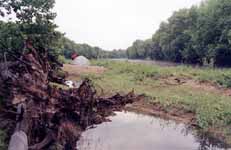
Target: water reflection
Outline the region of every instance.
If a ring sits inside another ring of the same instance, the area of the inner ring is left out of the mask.
[[[110,117],[111,122],[107,122],[100,125],[96,126],[96,128],[90,129],[83,133],[82,137],[78,143],[78,150],[153,150],[215,150],[231,150],[221,143],[209,138],[204,134],[197,134],[193,132],[183,124],[178,124],[172,121],[168,121],[150,116],[138,114],[130,112],[116,112],[115,116]]]

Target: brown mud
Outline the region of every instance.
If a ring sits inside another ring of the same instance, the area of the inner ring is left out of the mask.
[[[136,111],[134,112],[145,114],[154,116],[169,120],[173,120],[177,122],[187,124],[192,126],[196,126],[196,123],[195,114],[191,112],[184,110],[183,108],[171,107],[167,109],[163,107],[160,103],[150,103],[144,100],[140,101],[139,101],[132,103],[134,104],[126,105],[125,109],[129,111]]]
[[[83,74],[101,74],[105,72],[106,70],[106,68],[97,66],[81,66],[68,64],[64,64],[62,69],[67,72],[68,72],[68,76],[67,78],[71,80],[76,80],[77,78],[81,79],[79,77]]]

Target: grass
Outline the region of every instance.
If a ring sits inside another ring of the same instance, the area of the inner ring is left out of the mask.
[[[103,74],[86,74],[82,77],[90,77],[98,87],[101,87],[106,94],[111,94],[117,92],[128,92],[134,89],[137,94],[144,94],[149,97],[149,101],[152,103],[157,102],[161,103],[166,108],[173,106],[180,106],[187,110],[195,113],[197,124],[204,130],[214,129],[221,130],[229,139],[228,143],[231,143],[230,127],[231,123],[231,101],[230,97],[218,91],[204,90],[187,84],[171,85],[165,83],[172,77],[182,79],[186,79],[195,81],[206,82],[204,81],[214,84],[219,90],[218,86],[227,88],[231,86],[231,69],[226,69],[196,68],[183,66],[173,67],[163,67],[150,65],[125,62],[120,62],[104,60],[92,61],[93,64],[107,68],[107,71]]]

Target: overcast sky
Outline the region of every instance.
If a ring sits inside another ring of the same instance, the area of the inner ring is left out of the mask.
[[[177,10],[181,8],[189,7],[195,4],[199,4],[201,0],[56,0],[56,4],[55,9],[58,15],[56,19],[56,23],[57,23],[61,32],[65,32],[66,36],[78,43],[85,43],[89,44],[93,46],[98,46],[104,49],[108,50],[124,48],[124,49],[131,45],[136,39],[141,39],[143,40],[151,37],[155,32],[158,28],[160,23],[170,17],[173,11]]]

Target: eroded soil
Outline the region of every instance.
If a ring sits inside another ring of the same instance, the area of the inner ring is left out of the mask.
[[[63,68],[62,69],[67,72],[68,72],[68,76],[67,78],[71,80],[79,78],[82,74],[101,74],[105,72],[106,70],[106,68],[97,66],[81,66],[68,64],[64,64]]]

